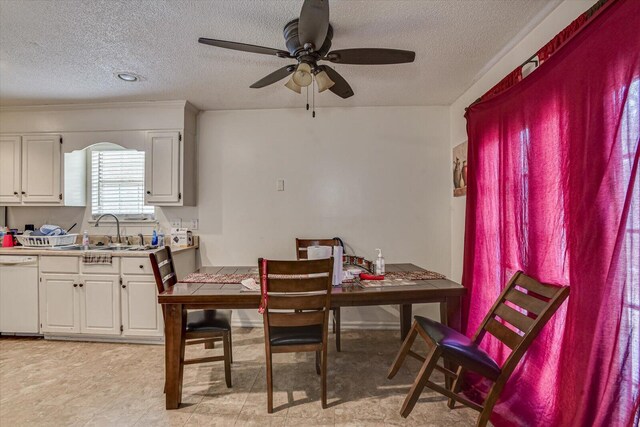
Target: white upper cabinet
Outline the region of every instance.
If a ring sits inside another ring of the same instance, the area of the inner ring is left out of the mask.
[[[0,205],[47,206],[86,206],[86,159],[84,151],[77,151],[63,155],[70,160],[68,169],[63,166],[62,136],[58,134],[43,133],[41,134],[11,135],[0,135],[0,157],[2,161],[0,169]]]
[[[0,136],[0,159],[2,159],[2,163],[0,166],[0,203],[19,203],[21,200],[21,136]]]
[[[182,140],[180,132],[175,131],[151,131],[146,134],[145,151],[145,189],[146,195],[145,200],[146,204],[151,205],[181,204],[181,144]]]
[[[62,204],[62,197],[61,148],[61,135],[30,135],[22,137],[22,187],[21,194],[23,203],[55,203]]]

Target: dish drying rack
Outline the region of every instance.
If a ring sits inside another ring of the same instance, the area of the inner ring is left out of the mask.
[[[66,235],[46,236],[27,236],[21,235],[15,236],[20,244],[25,247],[50,247],[65,246],[74,245],[76,241],[78,234],[64,234]]]

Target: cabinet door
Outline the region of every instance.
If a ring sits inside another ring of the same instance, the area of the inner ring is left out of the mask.
[[[138,275],[136,276],[123,276],[123,282],[121,291],[123,324],[123,336],[163,336],[164,332],[163,318],[161,308],[157,301],[157,290],[155,281],[153,276]]]
[[[99,335],[120,335],[120,313],[119,276],[113,275],[82,275],[80,278],[80,333]]]
[[[48,135],[31,135],[22,137],[22,202],[27,203],[55,203],[62,204],[61,177],[61,137],[57,135]]]
[[[145,202],[149,205],[161,205],[165,203],[176,204],[181,201],[180,186],[180,132],[148,132],[146,136],[145,155],[145,187],[146,193]]]
[[[79,288],[78,283],[78,276],[61,274],[57,275],[46,275],[42,274],[40,284],[40,317],[42,325],[41,331],[45,333],[49,332],[64,333],[76,333],[80,332],[78,297]]]
[[[19,203],[21,200],[21,136],[0,136],[0,159],[2,159],[0,166],[0,203],[5,204]]]

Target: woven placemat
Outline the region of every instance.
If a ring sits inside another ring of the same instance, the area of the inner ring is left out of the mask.
[[[223,274],[201,273],[191,273],[180,282],[191,283],[206,283],[229,284],[238,284],[243,280],[251,278],[259,282],[259,275],[250,273],[242,274]],[[422,280],[444,279],[446,276],[439,273],[426,270],[419,270],[421,271],[397,272],[390,272],[386,273],[385,278],[387,280],[407,280],[411,281]]]
[[[181,282],[192,283],[206,283],[229,284],[239,284],[243,280],[252,278],[258,282],[259,280],[259,275],[250,273],[242,274],[223,274],[201,273],[191,273],[184,278]]]

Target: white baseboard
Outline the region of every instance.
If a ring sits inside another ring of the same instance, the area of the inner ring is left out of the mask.
[[[133,337],[109,337],[103,336],[81,335],[54,335],[44,334],[44,340],[61,341],[71,341],[94,342],[141,344],[164,345],[164,337],[135,338]]]

